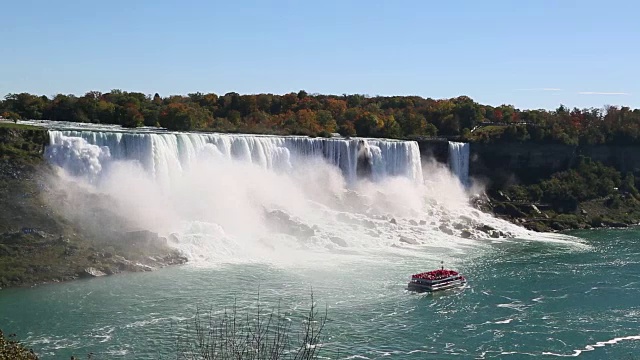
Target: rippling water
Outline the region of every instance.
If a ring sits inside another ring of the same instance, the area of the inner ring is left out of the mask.
[[[586,359],[632,359],[640,353],[640,233],[636,230],[579,232],[572,234],[584,239],[588,246],[577,247],[559,243],[528,241],[489,243],[473,248],[462,259],[431,249],[429,258],[444,258],[448,264],[469,276],[467,288],[431,295],[417,295],[404,291],[409,274],[439,266],[438,262],[420,257],[401,257],[397,255],[344,256],[340,262],[281,268],[264,265],[227,265],[219,267],[175,267],[144,274],[130,274],[24,289],[2,290],[0,294],[0,327],[9,333],[15,333],[45,358],[62,358],[94,352],[94,358],[152,359],[172,356],[174,347],[172,327],[191,317],[197,307],[219,310],[237,300],[241,308],[255,304],[259,289],[262,306],[274,306],[278,300],[286,311],[301,314],[308,309],[311,287],[318,305],[328,307],[328,320],[322,355],[330,358],[465,359],[505,358],[512,359],[570,356]]]

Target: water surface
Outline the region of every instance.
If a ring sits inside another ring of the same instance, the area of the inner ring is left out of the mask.
[[[211,267],[181,266],[148,273],[129,274],[22,289],[1,290],[0,295],[0,323],[6,332],[16,333],[44,358],[62,358],[94,352],[94,358],[141,359],[170,358],[174,353],[174,329],[193,316],[196,307],[220,310],[236,301],[241,308],[255,306],[259,291],[262,305],[274,307],[279,302],[295,321],[308,309],[311,289],[319,306],[327,306],[329,319],[325,331],[323,355],[332,358],[385,358],[405,359],[444,358],[552,358],[560,356],[574,356],[585,359],[630,359],[640,352],[640,254],[639,233],[636,229],[577,232],[587,245],[578,247],[549,242],[521,241],[483,244],[458,257],[429,248],[431,260],[440,257],[469,277],[469,284],[465,289],[430,295],[417,295],[405,291],[408,274],[438,266],[438,262],[420,257],[403,257],[396,255],[345,256],[341,261],[282,267],[263,264],[240,264]]]

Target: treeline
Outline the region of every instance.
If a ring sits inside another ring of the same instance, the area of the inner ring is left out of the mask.
[[[135,92],[113,90],[107,93],[93,91],[80,96],[59,94],[52,98],[24,93],[7,95],[0,103],[0,115],[8,119],[45,119],[61,121],[119,124],[126,127],[159,126],[172,130],[195,130],[324,136],[337,132],[344,136],[355,136],[401,138],[413,138],[427,136],[459,137],[471,141],[544,141],[571,144],[598,144],[612,142],[636,143],[640,141],[640,110],[613,106],[602,109],[569,109],[563,106],[555,110],[521,110],[509,105],[493,106],[478,104],[467,96],[437,100],[415,96],[372,97],[356,94],[342,96],[310,94],[304,91],[282,95],[265,94],[241,95],[233,92],[222,95],[194,93],[183,96],[162,97],[157,93],[153,96]]]

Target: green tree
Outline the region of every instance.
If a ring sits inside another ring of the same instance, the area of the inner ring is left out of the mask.
[[[377,115],[367,112],[359,115],[354,124],[356,132],[358,136],[371,137],[377,136],[384,125],[384,123]]]
[[[424,116],[420,114],[415,113],[410,110],[406,110],[405,112],[399,113],[396,119],[400,126],[403,134],[408,135],[419,135],[417,136],[427,135],[427,122]]]
[[[402,137],[402,130],[400,126],[396,121],[394,116],[390,115],[383,120],[384,124],[381,130],[381,136],[388,138],[398,138]]]
[[[42,119],[43,117],[44,110],[48,102],[47,98],[40,97],[26,93],[21,93],[19,94],[9,94],[5,96],[4,105],[5,109],[17,113],[21,118],[28,119]]]
[[[622,181],[620,188],[623,191],[627,192],[631,194],[635,197],[637,198],[639,194],[638,190],[635,185],[635,178],[632,173],[628,172]]]
[[[211,115],[199,106],[193,106],[192,104],[178,103],[173,103],[168,105],[160,112],[159,121],[161,126],[170,130],[185,131],[196,129],[201,127],[211,119]]]
[[[337,124],[333,117],[331,112],[327,110],[321,110],[316,113],[316,119],[321,128],[326,132],[331,133],[335,132],[337,128]]]
[[[57,94],[51,102],[50,106],[45,114],[45,117],[52,120],[61,121],[77,121],[76,111],[77,107],[77,99],[74,95],[69,95]]]

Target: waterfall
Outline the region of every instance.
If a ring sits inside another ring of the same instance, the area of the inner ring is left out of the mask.
[[[451,170],[457,177],[463,186],[468,187],[469,185],[469,155],[470,147],[469,143],[453,142],[449,142],[449,166]]]
[[[145,229],[160,234],[192,261],[207,264],[229,262],[318,263],[318,253],[330,259],[348,249],[350,254],[404,252],[417,245],[461,250],[483,238],[525,237],[529,234],[521,228],[473,209],[469,204],[466,192],[450,180],[449,171],[436,167],[430,170],[428,182],[424,182],[418,142],[367,138],[313,138],[298,136],[281,136],[171,132],[155,128],[129,130],[105,125],[43,123],[49,130],[50,142],[45,151],[45,158],[52,164],[66,170],[51,177],[51,204],[72,221],[90,224],[93,229],[111,234],[113,223],[125,230]],[[463,184],[468,183],[469,144],[449,143],[451,173],[455,173]],[[496,233],[485,229],[501,229]]]
[[[275,136],[205,133],[181,133],[141,131],[49,130],[50,142],[45,155],[50,162],[64,168],[73,174],[96,178],[114,161],[124,160],[136,162],[157,181],[167,184],[195,163],[199,157],[207,156],[214,161],[244,161],[273,171],[289,171],[296,163],[306,161],[311,158],[321,158],[340,169],[348,183],[353,183],[362,175],[375,181],[392,176],[403,176],[422,183],[422,173],[419,150],[416,142],[361,138],[345,139],[312,138],[297,136]]]

